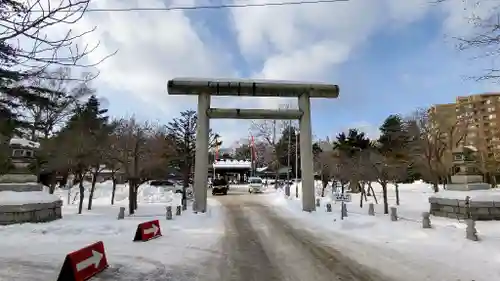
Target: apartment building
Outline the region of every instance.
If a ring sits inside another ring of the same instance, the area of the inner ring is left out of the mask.
[[[433,105],[429,110],[429,118],[432,123],[432,125],[444,129],[452,127],[456,123],[457,117],[457,107],[456,103],[451,103],[449,104],[441,104]]]
[[[500,159],[500,117],[500,105],[500,93],[485,93],[483,94],[459,97],[456,100],[456,105],[457,119],[467,126],[466,136],[461,143],[463,145],[472,145],[485,154],[484,156],[491,158]]]

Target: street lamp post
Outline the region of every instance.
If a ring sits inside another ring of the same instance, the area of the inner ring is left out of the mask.
[[[292,123],[290,119],[288,129],[288,138],[287,157],[287,185],[291,184],[290,183],[290,173],[291,155],[291,139]],[[289,197],[289,194],[288,195]]]
[[[297,199],[298,197],[298,135],[299,131],[297,130],[295,130],[295,181],[296,191],[295,195]]]

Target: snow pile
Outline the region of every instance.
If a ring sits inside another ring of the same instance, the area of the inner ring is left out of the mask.
[[[175,194],[169,190],[165,190],[163,187],[153,186],[146,184],[144,184],[139,187],[138,194],[138,203],[170,203],[177,204],[180,194]],[[113,186],[112,180],[100,183],[96,183],[93,196],[93,202],[110,203],[112,194]],[[127,184],[120,184],[116,186],[115,197],[115,201],[116,203],[128,201],[128,196],[129,188]],[[79,188],[77,184],[70,189],[70,202],[78,202],[79,198]],[[68,197],[68,190],[58,189],[55,193],[57,196],[66,202]],[[85,198],[88,198],[91,188],[91,182],[84,182],[85,191],[84,192]]]
[[[124,220],[116,220],[119,209],[126,201],[111,207],[106,199],[104,205],[96,201],[91,211],[85,209],[81,215],[77,215],[77,205],[63,206],[63,219],[49,223],[0,226],[0,248],[2,252],[0,267],[0,280],[56,280],[66,254],[98,241],[103,241],[110,268],[106,269],[101,275],[104,280],[158,280],[162,277],[171,276],[176,280],[175,269],[182,264],[186,271],[196,264],[197,259],[209,258],[213,255],[219,259],[217,244],[224,231],[222,210],[216,202],[209,200],[209,213],[196,215],[191,212],[186,212],[170,221],[165,220],[165,204],[140,204],[136,214],[132,216],[126,216]],[[162,237],[143,243],[132,242],[138,224],[156,219],[160,221]]]
[[[500,189],[492,189],[490,190],[485,190],[463,191],[451,191],[447,190],[441,191],[434,195],[434,197],[443,198],[464,200],[466,196],[469,196],[471,201],[496,201],[500,202]]]
[[[316,212],[311,213],[303,212],[301,202],[293,197],[286,199],[282,191],[268,195],[269,204],[277,206],[276,210],[299,227],[314,229],[314,233],[340,250],[367,265],[378,269],[396,280],[448,280],[470,280],[481,281],[500,280],[500,221],[477,222],[478,235],[482,241],[474,242],[465,239],[465,225],[463,221],[431,217],[433,229],[422,229],[421,213],[429,210],[428,198],[435,195],[430,184],[417,182],[412,184],[399,184],[400,204],[397,208],[400,221],[392,222],[388,215],[383,215],[383,206],[380,184],[372,183],[379,204],[375,204],[376,216],[368,216],[368,203],[376,203],[373,196],[368,196],[368,202],[363,202],[364,207],[360,208],[360,194],[352,194],[352,202],[347,203],[348,217],[343,220],[340,219],[340,203],[332,201],[331,189]],[[396,206],[395,185],[388,185],[389,206]],[[478,193],[489,198],[497,196],[497,189]],[[325,202],[332,202],[333,213],[326,213]],[[438,195],[447,197],[452,195],[456,192],[441,190]],[[470,192],[461,192],[462,199]],[[481,199],[475,191],[470,194]]]
[[[302,182],[295,183],[295,182],[291,184],[290,189],[290,196],[292,197],[296,197],[300,198],[302,194]],[[321,195],[322,189],[322,181],[318,180],[315,180],[314,183],[315,188],[315,192],[317,196]],[[331,193],[331,184],[330,182],[328,186],[325,190],[325,194],[329,192]],[[295,195],[298,194],[298,196]]]
[[[50,203],[59,200],[59,197],[48,193],[43,191],[22,192],[10,191],[0,191],[0,205],[18,205],[36,203]]]

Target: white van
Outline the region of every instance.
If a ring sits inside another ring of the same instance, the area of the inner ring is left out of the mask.
[[[249,189],[248,192],[251,193],[259,193],[263,192],[264,187],[262,178],[258,177],[250,177],[248,180],[249,185]]]

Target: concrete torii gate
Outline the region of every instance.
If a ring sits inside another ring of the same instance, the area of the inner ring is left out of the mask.
[[[315,197],[313,164],[310,98],[338,98],[340,88],[336,85],[324,84],[312,84],[283,81],[236,79],[210,79],[188,78],[177,78],[168,81],[168,94],[173,95],[198,95],[198,110],[195,163],[194,180],[195,211],[202,212],[206,211],[207,194],[209,130],[209,119],[279,119],[286,120],[299,119],[301,164],[302,178],[302,197],[303,211],[315,211]],[[210,108],[211,95],[218,96],[278,97],[297,97],[299,109],[270,110],[266,109],[242,109]]]

